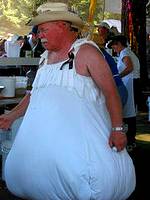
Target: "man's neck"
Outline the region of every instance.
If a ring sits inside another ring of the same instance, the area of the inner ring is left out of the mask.
[[[70,41],[68,43],[68,41],[60,48],[56,50],[50,51],[48,51],[48,64],[50,64],[60,62],[65,60],[68,59],[68,53],[71,47],[75,40]]]

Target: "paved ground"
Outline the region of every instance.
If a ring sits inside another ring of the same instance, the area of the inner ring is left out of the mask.
[[[140,113],[137,118],[137,148],[131,153],[130,154],[134,162],[136,171],[137,180],[137,184],[135,192],[134,192],[129,200],[149,200],[150,198],[150,192],[149,183],[148,185],[150,178],[150,122],[148,122],[148,114],[146,113]]]
[[[148,185],[150,178],[150,122],[148,122],[148,117],[147,113],[139,113],[137,119],[137,147],[134,151],[130,153],[130,155],[132,158],[135,165],[137,180],[137,184],[136,188],[134,192],[128,200],[146,200],[150,199],[150,192],[149,183]],[[7,189],[4,183],[5,182],[0,181],[0,200],[20,200],[20,199],[10,194]],[[138,138],[143,138],[147,140],[146,142],[138,140]],[[140,135],[141,133],[142,137]]]

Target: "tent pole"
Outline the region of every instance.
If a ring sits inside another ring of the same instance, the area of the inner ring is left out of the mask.
[[[103,2],[103,15],[102,20],[104,20],[105,16],[104,17],[105,9],[105,0]]]

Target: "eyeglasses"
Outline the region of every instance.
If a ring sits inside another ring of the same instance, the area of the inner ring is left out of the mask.
[[[41,28],[41,29],[37,31],[38,36],[40,34],[46,33],[50,30],[47,28],[43,29],[45,28]]]

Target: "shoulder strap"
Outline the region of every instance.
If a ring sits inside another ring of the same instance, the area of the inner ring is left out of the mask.
[[[69,59],[62,64],[60,68],[61,71],[65,65],[68,64],[69,64],[69,69],[72,69],[73,68],[73,64],[74,56],[73,52],[69,52],[68,55]]]
[[[74,42],[70,49],[70,52],[71,50],[74,54],[75,57],[77,53],[82,45],[87,44],[89,44],[97,48],[102,54],[103,55],[102,51],[100,49],[96,43],[91,40],[89,40],[86,38],[81,38],[83,39],[78,39],[78,40]]]
[[[67,64],[69,64],[69,69],[72,69],[73,67],[73,62],[75,57],[81,46],[85,44],[89,44],[95,46],[102,54],[103,56],[103,54],[99,47],[92,41],[88,40],[85,38],[81,39],[79,39],[74,42],[69,51],[68,56],[68,60],[63,63],[60,68],[60,70],[63,70],[63,67]]]
[[[41,68],[45,63],[48,57],[48,51],[47,50],[45,51],[44,52],[41,56],[39,63],[39,68]]]

